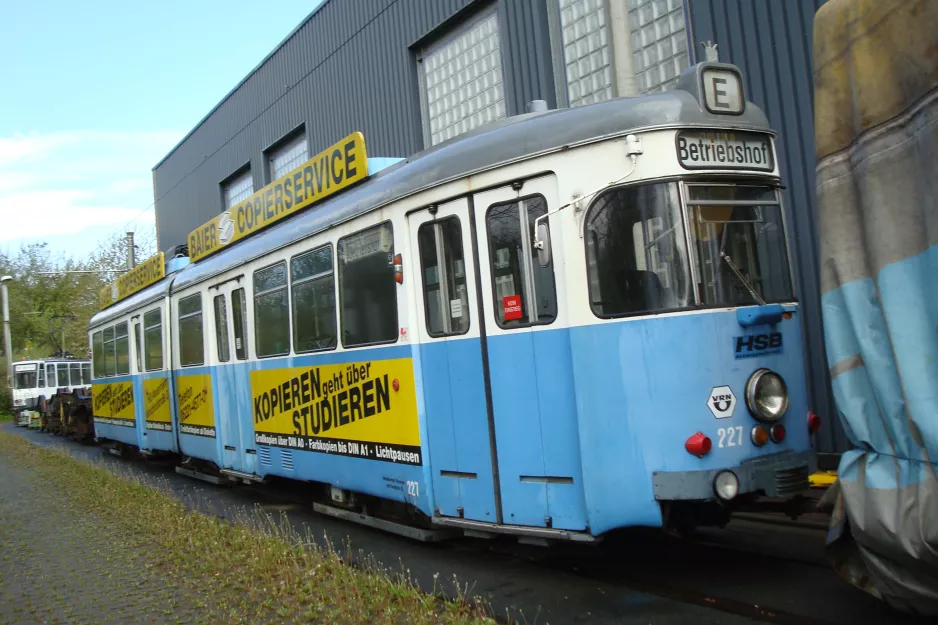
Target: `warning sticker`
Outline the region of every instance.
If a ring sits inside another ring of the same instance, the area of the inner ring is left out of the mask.
[[[522,318],[521,295],[512,295],[510,296],[503,297],[503,304],[504,318],[506,321],[510,320],[521,319]]]

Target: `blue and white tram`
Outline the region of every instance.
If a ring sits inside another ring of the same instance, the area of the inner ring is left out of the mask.
[[[702,63],[686,71],[673,91],[509,118],[432,148],[281,220],[290,205],[315,194],[324,170],[342,188],[364,164],[364,146],[338,144],[190,235],[191,264],[100,313],[90,324],[95,363],[96,416],[100,387],[113,409],[102,399],[99,435],[152,451],[180,452],[188,464],[242,479],[288,478],[321,483],[323,502],[334,508],[397,511],[442,526],[472,531],[589,540],[617,528],[723,518],[736,504],[760,495],[783,497],[805,490],[814,464],[810,435],[818,425],[807,404],[799,306],[796,302],[772,131],[762,111],[744,99],[739,71],[728,64]],[[150,428],[150,414],[160,413],[159,433]],[[129,354],[108,356],[109,345]]]

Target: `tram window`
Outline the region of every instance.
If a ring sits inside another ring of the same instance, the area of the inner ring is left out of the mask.
[[[46,367],[46,382],[48,387],[51,387],[55,386],[56,379],[55,368],[55,364],[47,364]]]
[[[292,299],[294,350],[298,353],[334,348],[337,342],[334,274],[331,245],[327,245],[291,259],[291,295]]]
[[[470,324],[467,279],[460,223],[457,217],[450,217],[439,221],[423,224],[418,231],[418,239],[423,280],[424,298],[428,333],[432,336],[459,335],[467,332]],[[443,259],[440,263],[441,252]]]
[[[255,345],[257,357],[267,357],[289,354],[289,315],[287,285],[286,262],[281,262],[254,273],[254,305]]]
[[[69,373],[68,369],[69,365],[66,363],[57,363],[57,374],[56,383],[57,387],[61,388],[69,386]]]
[[[114,328],[110,327],[103,330],[103,353],[104,377],[113,377],[115,373],[114,335]]]
[[[143,364],[143,354],[142,343],[141,326],[139,320],[133,323],[134,329],[134,343],[136,358],[135,356],[137,370],[137,374],[144,371]]]
[[[69,363],[69,374],[70,386],[76,387],[81,385],[81,363]]]
[[[393,251],[393,231],[390,223],[386,222],[343,238],[338,241],[339,289],[343,345],[347,347],[395,341],[398,333],[397,284],[394,278]]]
[[[81,368],[81,385],[85,386],[91,383],[91,363],[82,363]]]
[[[247,358],[247,346],[246,342],[247,330],[247,310],[245,293],[243,287],[232,291],[232,315],[235,344],[235,354],[237,359],[244,360]]]
[[[675,183],[660,183],[613,188],[598,196],[587,213],[585,232],[588,267],[590,301],[593,311],[600,316],[618,316],[686,307],[689,303],[685,291],[687,271],[679,194]]]
[[[38,367],[38,388],[42,389],[46,387],[45,380],[45,368],[41,363]]]
[[[221,363],[230,361],[230,355],[228,331],[227,310],[226,302],[224,293],[214,297],[215,326],[218,359]]]
[[[486,219],[488,231],[491,268],[493,280],[496,320],[501,327],[514,328],[535,324],[551,323],[556,316],[557,306],[552,261],[546,266],[541,266],[533,245],[535,234],[535,219],[547,213],[547,205],[543,196],[533,196],[508,203],[494,205],[489,208]],[[537,302],[532,312],[531,301]]]
[[[128,326],[125,322],[115,325],[115,341],[116,363],[116,375],[128,375],[130,371],[129,351]]]
[[[162,330],[161,326],[162,320],[160,308],[145,313],[143,322],[144,330],[144,369],[147,371],[162,370],[163,366],[163,353]]]
[[[202,305],[201,294],[197,293],[181,299],[178,304],[178,313],[180,362],[182,366],[202,365],[204,361],[203,328],[202,319]]]

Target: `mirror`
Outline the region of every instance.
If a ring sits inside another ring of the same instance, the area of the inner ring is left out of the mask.
[[[546,267],[551,263],[550,254],[550,241],[549,228],[547,223],[543,221],[537,224],[535,245],[539,262],[542,267]]]

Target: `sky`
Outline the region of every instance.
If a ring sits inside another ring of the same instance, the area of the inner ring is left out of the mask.
[[[323,0],[164,0],[144,3],[125,0],[34,0],[27,2],[0,0],[0,21],[4,26],[0,44],[0,251],[14,253],[25,243],[47,241],[52,251],[82,259],[112,234],[133,231],[152,240],[154,224],[152,168],[243,78]]]

